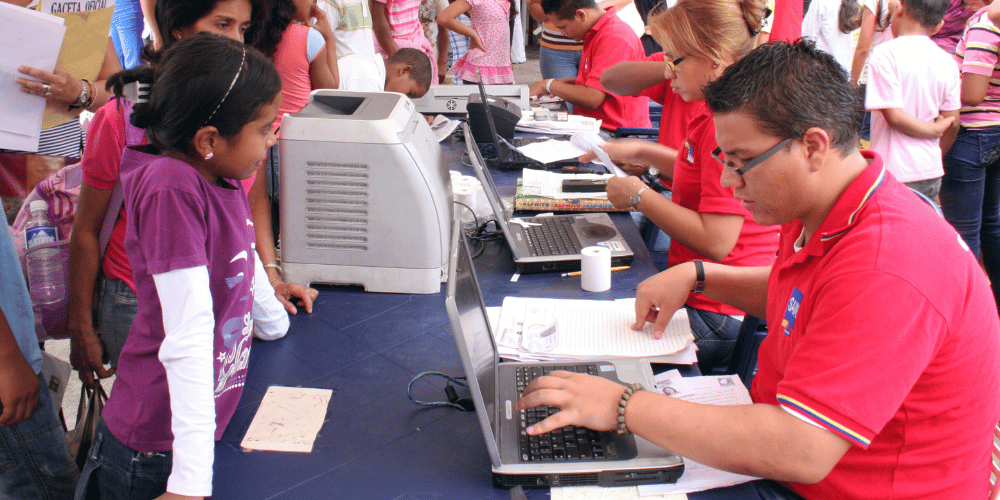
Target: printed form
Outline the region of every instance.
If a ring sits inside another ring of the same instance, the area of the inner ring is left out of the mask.
[[[9,149],[33,152],[37,151],[46,101],[44,97],[22,92],[14,79],[24,75],[16,70],[21,65],[39,68],[50,72],[54,70],[66,29],[63,19],[29,9],[0,2],[0,32],[3,36],[0,40],[0,149]]]

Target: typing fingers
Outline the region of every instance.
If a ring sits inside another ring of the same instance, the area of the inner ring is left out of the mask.
[[[537,435],[546,433],[574,424],[568,411],[560,411],[533,425],[526,429],[527,434],[532,435]]]

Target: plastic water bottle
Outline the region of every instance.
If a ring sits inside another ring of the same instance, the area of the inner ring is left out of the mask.
[[[60,248],[52,247],[31,251],[38,246],[47,243],[54,243],[59,239],[53,223],[48,219],[48,204],[42,200],[31,201],[30,207],[31,216],[25,227],[26,255],[27,272],[30,295],[35,305],[46,305],[56,303],[64,299],[66,295],[65,276],[64,265],[61,259]]]

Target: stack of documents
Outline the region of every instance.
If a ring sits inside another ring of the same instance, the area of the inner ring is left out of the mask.
[[[694,341],[686,311],[682,308],[674,315],[660,339],[655,339],[652,330],[653,325],[649,323],[640,331],[630,329],[635,320],[634,301],[603,301],[507,297],[504,301],[494,333],[500,356],[519,361],[583,360],[612,357],[636,357],[649,358],[653,361],[671,363],[692,363],[696,361]]]
[[[567,121],[547,120],[539,121],[534,119],[534,112],[537,108],[532,108],[522,112],[522,117],[515,127],[517,131],[547,134],[569,134],[577,132],[588,132],[586,131],[599,132],[602,121],[593,118],[576,115],[568,115]]]
[[[607,191],[582,193],[578,192],[564,192],[562,188],[562,182],[567,179],[586,180],[606,180],[614,176],[610,174],[565,174],[554,172],[527,168],[522,170],[522,179],[523,193],[528,196],[538,196],[556,199],[572,199],[576,198],[607,199]]]

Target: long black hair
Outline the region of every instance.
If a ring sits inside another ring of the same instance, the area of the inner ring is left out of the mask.
[[[254,120],[262,108],[274,100],[281,90],[280,78],[272,62],[255,49],[228,38],[202,32],[179,41],[163,53],[159,64],[155,67],[143,66],[117,73],[107,81],[118,97],[122,97],[124,85],[134,82],[152,82],[148,102],[135,103],[130,119],[134,126],[145,129],[148,142],[162,150],[193,154],[191,140],[200,128],[210,125],[216,127],[223,138],[231,138],[238,134],[246,124]]]
[[[246,43],[256,48],[266,56],[273,59],[274,54],[288,26],[293,20],[297,10],[293,0],[264,0],[265,16],[262,22],[254,26],[247,36]]]
[[[172,36],[174,31],[192,26],[200,19],[212,12],[219,3],[232,0],[157,0],[155,6],[155,21],[162,40],[162,48],[156,52],[151,45],[144,47],[142,51],[142,59],[148,63],[157,64],[164,51],[168,50],[177,40]],[[251,19],[257,21],[263,15],[262,0],[249,0],[251,7]]]

